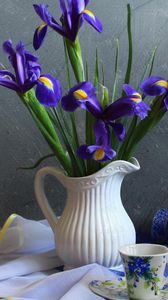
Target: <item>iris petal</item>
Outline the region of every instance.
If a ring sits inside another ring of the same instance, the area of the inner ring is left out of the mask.
[[[60,7],[63,15],[67,14],[67,8],[65,2],[65,0],[59,0],[60,4]]]
[[[4,52],[5,52],[10,55],[10,56],[15,54],[15,52],[12,46],[12,41],[10,40],[6,40],[3,44],[3,48]]]
[[[21,53],[17,52],[16,53],[16,61],[15,68],[16,78],[19,85],[24,85],[24,83],[26,79],[26,63],[24,53],[20,52]]]
[[[15,50],[13,49],[12,42],[11,40],[6,40],[3,44],[3,49],[5,53],[9,55],[8,58],[13,67],[15,66]]]
[[[119,141],[123,141],[125,139],[126,135],[126,131],[124,126],[120,123],[110,123],[110,124],[112,127],[116,135],[119,140]]]
[[[86,21],[99,32],[102,32],[103,31],[103,27],[101,22],[100,21],[92,12],[88,10],[84,10],[82,13],[82,18]]]
[[[51,14],[48,9],[48,5],[42,4],[38,5],[36,4],[35,3],[34,8],[39,17],[49,26],[53,29],[60,34],[73,42],[74,42],[77,36],[79,28],[82,26],[84,20],[85,20],[99,32],[102,32],[102,25],[100,21],[93,15],[93,13],[88,10],[85,9],[90,0],[60,0],[60,8],[62,12],[62,15],[60,19],[62,24],[61,25],[57,22],[56,21]],[[36,29],[34,40],[35,49],[42,45],[39,42],[39,46],[36,40],[38,33]]]
[[[85,6],[87,6],[87,4],[91,1],[89,0],[84,0],[85,2]]]
[[[168,96],[166,96],[164,100],[164,105],[165,103],[166,110],[168,110]]]
[[[111,160],[116,156],[116,152],[113,149],[109,148],[103,148],[102,146],[94,145],[89,146],[85,145],[81,145],[77,150],[77,155],[80,157],[84,159],[93,159],[98,162],[102,162],[104,161]]]
[[[24,53],[25,51],[25,55],[27,62],[29,61],[33,62],[37,62],[38,61],[38,57],[36,56],[26,49],[25,49]]]
[[[74,111],[79,107],[79,105],[75,99],[70,95],[67,95],[63,97],[61,101],[62,107],[65,111],[73,112]]]
[[[36,92],[36,96],[40,103],[46,106],[53,107],[57,106],[61,97],[62,92],[60,82],[49,74],[41,75],[37,83]]]
[[[125,84],[123,85],[123,89],[127,96],[128,95],[132,95],[137,93],[137,92],[131,85]]]
[[[93,145],[92,146],[88,146],[87,149],[88,152],[92,153],[92,159],[93,159],[99,162],[103,162],[108,160],[112,160],[116,155],[116,152],[108,146],[109,147],[104,147],[100,145],[101,146]]]
[[[34,4],[33,6],[35,10],[38,15],[42,20],[44,22],[47,24],[49,24],[52,18],[52,16],[49,11],[48,9],[48,5],[44,4],[38,4],[40,5]]]
[[[75,13],[79,15],[85,8],[87,4],[85,4],[87,3],[83,0],[78,1],[80,0],[71,0],[72,5],[73,9],[75,12]]]
[[[105,109],[104,114],[104,118],[108,121],[113,121],[124,116],[127,116],[136,115],[140,117],[142,119],[146,117],[150,108],[148,104],[147,104],[143,101],[141,101],[137,103],[130,98],[132,97],[127,96],[125,97],[123,97],[114,102]]]
[[[12,80],[8,79],[9,78],[4,78],[0,76],[0,85],[16,91],[17,92],[21,92],[20,88],[17,84],[17,83]]]
[[[32,54],[32,53],[25,49],[25,44],[21,41],[16,45],[16,49],[13,48],[11,40],[8,40],[3,43],[3,48],[5,51],[9,56],[9,60],[13,67],[15,71],[15,75],[14,75],[10,72],[9,71],[4,69],[0,70],[0,85],[2,85],[6,87],[14,90],[21,93],[24,93],[31,89],[36,83],[40,75],[41,68],[37,61],[38,59],[37,57]]]
[[[113,159],[115,157],[116,153],[110,146],[110,135],[109,128],[102,120],[98,120],[95,125],[94,127],[94,131],[96,139],[96,144],[87,146],[88,145],[83,145],[78,148],[77,153],[78,156],[84,159],[92,159],[98,162],[101,162]]]
[[[34,34],[33,43],[34,49],[36,50],[40,48],[42,44],[47,33],[47,29],[48,25],[47,27],[46,23],[43,24],[37,28]]]
[[[49,26],[60,34],[66,37],[67,37],[67,35],[63,29],[61,25],[58,24],[51,14],[48,9],[48,5],[44,4],[37,5],[35,4],[33,5],[35,10],[38,15],[46,25],[46,28],[45,26],[43,27],[42,25],[37,28],[34,35],[33,43],[34,47],[36,50],[41,46],[44,39],[46,35],[47,31],[47,25]]]
[[[5,78],[11,80],[16,81],[16,78],[15,77],[10,71],[6,70],[0,70],[0,78]]]
[[[86,81],[76,85],[70,89],[68,95],[64,96],[62,99],[62,106],[64,110],[69,111],[73,111],[79,107],[83,109],[87,110],[94,114],[96,110],[100,112],[101,108],[97,98],[96,97],[96,90],[91,82],[87,81]]]
[[[146,94],[150,96],[158,96],[164,94],[167,90],[167,89],[164,85],[160,85],[156,83],[160,81],[168,82],[165,79],[165,78],[157,76],[152,76],[150,77],[143,81],[143,82],[140,86],[141,90]]]
[[[88,146],[86,145],[81,145],[77,150],[77,155],[82,158],[85,159],[91,159],[92,157],[92,152],[91,154],[88,150]]]
[[[96,144],[99,145],[108,146],[110,141],[109,136],[110,133],[109,130],[108,126],[101,120],[98,120],[95,125],[94,127],[94,131],[96,139]]]
[[[76,100],[84,100],[88,99],[88,95],[87,94],[84,90],[80,89],[79,89],[75,91],[74,90],[73,94]]]
[[[110,148],[109,147],[106,151],[106,160],[110,160],[114,159],[116,155],[116,151]]]

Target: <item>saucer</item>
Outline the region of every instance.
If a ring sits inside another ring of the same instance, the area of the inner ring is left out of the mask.
[[[112,280],[113,281],[109,280],[104,281],[94,280],[89,283],[89,287],[91,290],[91,291],[100,296],[101,296],[106,299],[111,300],[129,300],[129,299],[126,286],[126,282],[125,278],[121,278],[120,276],[120,278]],[[166,284],[161,291],[161,295],[158,298],[158,300],[168,300],[168,284]]]

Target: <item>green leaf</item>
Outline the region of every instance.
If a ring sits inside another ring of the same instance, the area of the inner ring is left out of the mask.
[[[118,67],[119,51],[119,41],[117,38],[116,43],[116,51],[115,66],[115,75],[114,80],[113,91],[112,98],[112,102],[114,101],[116,97],[116,93],[118,80]]]
[[[64,123],[66,130],[67,134],[70,135],[71,135],[72,147],[75,153],[76,150],[79,146],[79,141],[77,129],[76,124],[75,113],[69,113],[70,117],[71,124],[72,130],[72,135],[70,134],[70,130],[64,115],[64,113],[60,108],[60,111],[61,117]],[[64,39],[64,45],[65,61],[67,73],[68,89],[72,88],[71,87],[71,83],[70,74],[68,58],[67,46]],[[82,165],[83,169],[83,174],[84,176],[86,172],[85,167],[85,163],[83,159],[77,158],[80,164]]]
[[[128,57],[127,68],[125,77],[125,81],[123,81],[127,84],[131,83],[130,82],[131,73],[132,67],[133,49],[132,36],[132,23],[131,25],[132,19],[131,12],[131,8],[130,4],[127,4],[127,23],[128,39],[129,48]],[[123,91],[123,95],[125,94]]]
[[[61,135],[65,145],[70,157],[72,165],[73,171],[73,176],[83,176],[85,175],[84,171],[76,154],[72,146],[71,141],[70,141],[67,133],[63,126],[62,121],[60,118],[58,113],[56,109],[55,108],[53,109],[55,116],[56,122],[57,122],[59,126],[60,132]]]
[[[85,126],[86,140],[86,144],[88,145],[92,145],[95,143],[95,139],[93,129],[95,122],[95,118],[87,111],[86,110]],[[95,88],[98,88],[99,82],[99,63],[98,52],[96,48],[96,58],[95,65],[94,80],[94,84]],[[99,167],[99,164],[93,160],[87,160],[86,165],[87,163],[87,175],[91,174],[97,171]]]
[[[102,96],[101,103],[104,110],[108,105],[109,103],[109,93],[108,88],[103,85],[101,85],[102,92]]]
[[[94,79],[94,84],[95,88],[98,88],[99,82],[99,64],[98,51],[96,47],[96,60],[95,64]]]
[[[71,122],[72,126],[72,133],[73,133],[72,137],[73,135],[72,139],[72,143],[75,153],[76,151],[79,147],[80,146],[79,143],[78,135],[77,131],[76,126],[75,114],[74,113],[70,113]],[[85,161],[82,159],[78,157],[79,158],[77,158],[79,162],[82,167],[83,173],[82,171],[83,175],[82,173],[83,176],[86,175],[86,170]]]
[[[86,112],[86,123],[85,121],[86,127],[86,144],[89,145],[94,145],[95,143],[95,139],[93,129],[95,122],[95,120],[93,116],[87,111]],[[87,160],[86,165],[87,163],[87,175],[89,175],[93,173],[97,170],[97,166],[98,164],[93,160]]]
[[[105,85],[105,76],[103,63],[102,65],[102,85]]]
[[[68,175],[72,176],[71,162],[68,156],[67,156],[63,147],[56,132],[52,122],[48,113],[44,106],[41,105],[36,98],[34,91],[35,90],[30,90],[30,91],[24,94],[19,94],[19,96],[24,104],[27,108],[32,116],[36,124],[43,135],[48,144],[53,151],[65,170],[67,171]]]
[[[46,155],[40,158],[34,165],[27,167],[19,167],[18,170],[32,170],[36,168],[45,160],[52,157],[55,157],[55,154],[48,154],[50,155]]]
[[[131,83],[130,82],[132,68],[133,54],[133,50],[132,33],[132,15],[131,8],[130,4],[127,4],[127,23],[128,41],[128,56],[127,67],[125,77],[124,83],[127,84]],[[125,117],[122,121],[123,121],[122,123],[124,127],[127,127],[127,125],[129,121],[129,119]],[[125,96],[125,93],[123,89],[122,96]],[[118,143],[116,151],[117,150],[118,150],[119,143]],[[119,122],[122,120],[118,119],[118,123]]]
[[[151,110],[146,118],[139,122],[133,133],[133,137],[132,137],[131,141],[126,150],[126,159],[129,159],[132,155],[133,151],[134,151],[138,144],[148,132],[152,130],[157,124],[164,115],[166,113],[166,109],[165,108],[161,108],[165,95],[161,96],[155,97],[151,106]]]
[[[152,73],[153,68],[156,55],[157,48],[156,46],[153,50],[152,48],[151,54],[145,68],[144,72],[142,76],[139,84],[137,88],[137,90],[139,90],[139,86],[147,76],[148,78]]]
[[[88,66],[88,62],[86,60],[85,69],[85,76],[87,82],[89,79],[89,73]]]
[[[70,115],[69,113],[67,118],[67,112],[65,117],[65,113],[61,107],[57,107],[58,114],[60,119],[62,120],[62,125],[64,129],[65,127],[65,130],[70,138],[73,139],[73,135],[72,130],[70,126],[71,119],[71,117],[69,121],[69,115]]]
[[[79,40],[80,39],[76,38],[75,42],[69,41],[71,40],[64,38],[66,39],[64,39],[68,55],[73,71],[76,79],[78,83],[85,81],[84,67],[83,64],[82,53]]]
[[[131,140],[135,129],[137,124],[137,121],[138,119],[136,115],[134,118],[133,116],[131,123],[127,132],[126,138],[125,139],[120,148],[119,152],[117,156],[117,159],[120,160],[120,159],[122,160],[126,159],[127,155],[127,148]]]

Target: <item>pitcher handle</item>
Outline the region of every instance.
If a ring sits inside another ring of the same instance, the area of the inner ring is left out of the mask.
[[[38,170],[38,171],[35,176],[34,185],[35,195],[38,203],[45,217],[48,221],[53,231],[55,231],[55,229],[58,219],[58,217],[56,217],[50,205],[45,193],[44,188],[44,180],[47,175],[51,175],[57,178],[58,179],[61,177],[66,176],[59,170],[58,170],[54,167],[45,167]]]

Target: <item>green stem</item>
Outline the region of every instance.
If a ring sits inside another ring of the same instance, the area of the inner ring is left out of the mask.
[[[85,80],[85,75],[83,62],[82,55],[82,51],[80,45],[80,43],[78,37],[77,37],[75,41],[76,42],[73,42],[65,38],[66,39],[64,39],[68,55],[73,71],[76,79],[78,83],[79,83]]]
[[[41,105],[38,101],[35,96],[34,90],[32,90],[24,94],[19,94],[19,96],[22,101],[29,111],[42,134],[50,147],[53,151],[63,167],[66,171],[68,175],[72,176],[72,171],[71,162],[69,158],[66,154],[64,149],[63,148],[58,136],[53,125],[48,113],[44,106]]]
[[[70,142],[66,133],[63,129],[62,123],[56,110],[54,109],[53,109],[55,116],[57,122],[58,122],[60,130],[60,134],[61,134],[63,139],[68,152],[71,159],[74,176],[81,176],[85,175],[82,166],[81,166],[79,161],[75,154]]]

